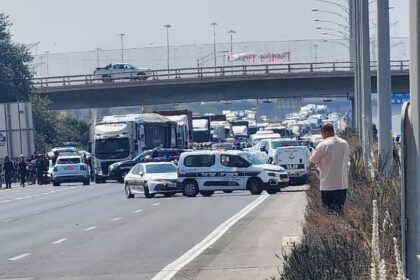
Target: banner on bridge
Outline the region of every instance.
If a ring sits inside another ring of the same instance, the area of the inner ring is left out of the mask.
[[[268,52],[266,53],[257,54],[255,53],[241,53],[229,55],[228,60],[230,62],[240,61],[248,63],[265,63],[263,64],[270,63],[289,63],[290,61],[290,52]]]

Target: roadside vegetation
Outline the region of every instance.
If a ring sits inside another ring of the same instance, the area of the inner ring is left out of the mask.
[[[82,145],[86,145],[89,139],[89,126],[84,122],[70,117],[64,114],[47,110],[51,102],[44,96],[39,95],[31,83],[31,79],[34,73],[30,71],[31,68],[32,56],[25,45],[13,42],[12,35],[9,31],[11,24],[8,18],[5,14],[0,13],[0,103],[23,101],[21,102],[31,101],[33,109],[33,116],[35,143],[35,148],[38,153],[43,153],[55,146],[62,145],[63,141],[69,141],[76,142]]]
[[[362,160],[362,152],[356,137],[346,133],[345,137],[351,146],[351,163],[349,175],[349,186],[344,216],[339,216],[328,213],[322,208],[319,187],[319,180],[312,174],[310,181],[310,188],[307,192],[308,205],[306,209],[302,240],[299,244],[294,244],[289,252],[284,252],[279,259],[284,263],[279,277],[272,277],[272,279],[290,280],[349,279],[399,279],[403,279],[401,262],[399,253],[401,232],[400,209],[400,178],[397,167],[387,178],[378,171],[372,178],[372,173],[364,164]],[[381,170],[376,165],[375,170]]]

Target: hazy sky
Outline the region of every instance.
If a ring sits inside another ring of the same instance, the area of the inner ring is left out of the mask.
[[[332,10],[336,12],[345,13],[335,6],[321,3],[316,0],[158,0],[46,0],[0,0],[0,11],[9,15],[13,24],[12,31],[15,40],[24,43],[40,42],[39,54],[47,50],[53,53],[62,52],[92,50],[96,48],[109,49],[119,48],[120,44],[118,33],[125,33],[125,44],[127,48],[166,45],[166,34],[163,25],[169,23],[173,26],[170,32],[170,45],[198,44],[213,42],[211,22],[217,22],[217,42],[229,42],[227,30],[232,29],[236,30],[234,41],[261,41],[323,38],[320,31],[314,29],[317,25],[313,20],[318,18],[346,23],[337,16],[323,13],[316,15],[310,9],[315,7]],[[391,29],[391,36],[408,37],[408,0],[389,0],[394,7],[391,11],[391,22],[399,21],[396,27]],[[329,0],[345,4],[347,0]],[[372,5],[372,11],[377,9]]]

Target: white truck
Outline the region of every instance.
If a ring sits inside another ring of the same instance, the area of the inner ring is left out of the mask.
[[[307,183],[309,171],[310,163],[309,159],[310,155],[309,149],[305,146],[284,146],[276,149],[274,155],[273,164],[283,167],[288,173],[291,184],[295,184],[302,185]]]
[[[93,167],[95,174],[95,183],[102,183],[106,182],[108,175],[108,167],[113,163],[126,160],[130,160],[145,150],[152,149],[157,147],[168,148],[173,148],[177,146],[177,140],[176,123],[161,115],[152,113],[150,114],[135,114],[108,116],[104,117],[103,120],[95,125],[93,138],[90,143],[91,147],[93,162]]]
[[[118,63],[114,64],[110,64],[105,67],[98,67],[94,70],[94,74],[97,78],[102,79],[103,82],[112,82],[117,79],[122,80],[146,80],[150,75],[151,69],[145,68],[139,68],[127,63]]]

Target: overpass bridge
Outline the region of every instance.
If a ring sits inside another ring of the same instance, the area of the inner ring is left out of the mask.
[[[320,63],[303,63],[252,65],[237,65],[227,66],[152,70],[147,80],[139,81],[131,72],[119,78],[113,78],[113,82],[108,82],[100,76],[94,74],[37,78],[32,81],[34,85],[40,93],[49,97],[52,102],[51,109],[76,109],[165,104],[210,101],[254,99],[297,97],[351,97],[354,87],[354,77],[351,62],[322,62]],[[391,62],[393,92],[409,92],[409,62],[405,60]],[[376,62],[372,62],[372,92],[376,92]]]

